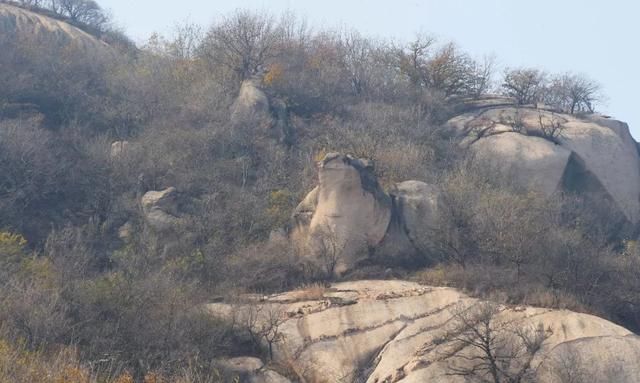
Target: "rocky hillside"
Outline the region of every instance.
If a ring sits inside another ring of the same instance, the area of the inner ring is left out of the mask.
[[[630,383],[640,380],[640,370],[635,362],[640,356],[640,337],[621,327],[595,316],[568,311],[519,306],[494,305],[474,299],[452,288],[426,286],[407,281],[380,280],[337,283],[325,288],[317,286],[311,288],[258,298],[246,297],[248,303],[231,305],[220,303],[209,304],[207,308],[214,315],[226,317],[248,326],[266,343],[271,343],[274,360],[288,366],[306,382],[364,382],[371,383],[466,382],[466,378],[487,379],[491,374],[489,353],[494,356],[501,380],[520,375],[522,380],[535,378],[542,382],[567,382],[567,376],[580,381]],[[273,380],[259,380],[264,370],[244,368],[250,382],[269,382]]]
[[[240,382],[346,382],[451,381],[489,373],[494,381],[576,382],[605,374],[615,381],[637,381],[637,339],[631,332],[640,332],[640,166],[636,146],[625,124],[596,113],[599,85],[585,76],[515,67],[498,76],[491,62],[477,60],[454,44],[417,37],[415,41],[393,42],[341,31],[315,32],[296,19],[238,10],[205,28],[184,24],[171,36],[155,35],[139,47],[108,40],[110,21],[94,0],[11,1],[0,0],[0,382],[68,382],[70,370],[84,383],[143,382],[217,383],[240,376]]]

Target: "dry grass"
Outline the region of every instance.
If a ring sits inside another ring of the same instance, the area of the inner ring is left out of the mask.
[[[54,352],[32,351],[20,345],[16,345],[0,338],[0,383],[25,383],[29,382],[50,383],[130,383],[136,382],[133,375],[127,371],[121,372],[113,376],[103,376],[92,370],[78,359],[75,349],[67,347]],[[146,383],[218,383],[222,382],[220,375],[215,371],[209,371],[205,373],[194,368],[185,368],[181,373],[168,377],[158,373],[147,373],[141,382]]]
[[[312,283],[303,286],[294,293],[297,300],[303,301],[310,300],[318,300],[323,299],[328,287],[321,283]]]
[[[419,283],[432,286],[442,286],[458,288],[471,296],[496,301],[500,303],[518,305],[525,305],[558,309],[566,309],[579,312],[596,314],[570,294],[556,289],[549,289],[537,282],[528,280],[524,278],[517,280],[514,271],[497,267],[482,265],[472,265],[464,269],[458,265],[452,264],[448,265],[440,264],[435,267],[418,271],[410,278]]]

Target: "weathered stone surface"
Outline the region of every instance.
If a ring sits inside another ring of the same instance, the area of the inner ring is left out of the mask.
[[[253,357],[237,357],[232,359],[221,360],[217,362],[217,366],[230,376],[230,379],[240,379],[240,382],[253,383],[291,383],[291,381],[274,371],[267,368],[260,359]]]
[[[635,142],[631,136],[628,127],[623,123],[614,120],[598,119],[593,122],[578,120],[569,120],[560,140],[562,145],[578,155],[584,162],[586,169],[595,176],[618,207],[632,223],[636,223],[640,218],[640,162]]]
[[[116,141],[111,144],[110,156],[113,159],[119,158],[125,156],[130,148],[130,144],[128,141],[124,140],[125,141]]]
[[[454,289],[425,286],[405,281],[355,281],[334,284],[312,299],[299,291],[264,297],[252,305],[228,305],[223,303],[209,304],[208,309],[215,315],[241,317],[259,305],[264,319],[271,312],[282,318],[278,328],[283,337],[273,350],[276,361],[292,361],[299,371],[304,371],[307,381],[320,382],[465,382],[448,374],[451,360],[443,360],[443,350],[451,345],[442,337],[451,330],[453,313],[480,303],[477,299],[471,298]],[[551,362],[565,358],[580,361],[580,366],[592,376],[606,376],[615,370],[615,382],[637,382],[640,378],[640,368],[637,364],[640,352],[640,338],[622,327],[595,316],[567,311],[527,307],[502,307],[496,315],[496,322],[525,327],[542,325],[548,336],[532,362],[532,371],[537,371],[543,382],[557,382],[558,368]],[[465,363],[462,358],[455,363]]]
[[[0,36],[5,36],[26,43],[45,44],[48,46],[52,46],[66,47],[71,46],[93,53],[105,53],[110,51],[109,46],[105,43],[78,28],[59,20],[49,17],[6,3],[0,3]]]
[[[295,209],[293,215],[293,230],[290,237],[297,244],[301,244],[301,253],[313,262],[321,263],[327,252],[337,256],[336,273],[340,274],[352,268],[367,258],[388,263],[403,262],[418,253],[428,252],[432,246],[433,232],[438,224],[442,203],[441,194],[437,187],[418,181],[407,181],[397,184],[388,194],[379,186],[370,161],[330,152],[318,165],[318,184]]]
[[[261,81],[257,78],[252,78],[244,81],[241,85],[239,93],[231,109],[231,121],[235,123],[247,122],[249,121],[253,122],[261,120],[271,122],[269,101],[265,93],[261,90],[260,85]]]
[[[315,262],[322,263],[329,257],[336,255],[334,271],[339,274],[349,269],[368,256],[368,249],[379,244],[386,232],[391,218],[391,202],[389,196],[382,191],[372,171],[372,164],[367,161],[335,153],[327,154],[319,164],[318,177],[318,185],[297,208],[295,214],[298,223],[293,237],[303,241],[307,244],[307,254]],[[313,211],[308,225],[305,224],[312,207]]]
[[[506,132],[501,134],[492,135],[475,142],[472,147],[477,154],[480,160],[488,161],[502,171],[504,176],[514,179],[518,184],[543,193],[549,196],[559,190],[571,151],[561,146],[539,137],[529,137],[515,132]]]
[[[141,199],[141,203],[146,222],[152,228],[156,231],[160,232],[174,229],[181,222],[177,216],[177,202],[176,198],[177,192],[174,186],[161,191],[150,191],[144,194]]]
[[[399,210],[399,215],[403,224],[403,228],[412,245],[419,251],[429,251],[433,243],[432,239],[437,231],[440,223],[439,217],[442,212],[442,198],[440,190],[436,186],[418,181],[405,181],[395,185],[395,188],[391,191],[391,195],[395,197],[396,205]]]
[[[129,240],[132,236],[133,232],[133,226],[131,222],[126,222],[126,223],[119,227],[118,230],[118,236],[121,240],[125,241]]]
[[[480,108],[451,119],[448,124],[463,137],[463,145],[470,147],[480,158],[492,160],[493,165],[524,187],[549,195],[566,186],[567,177],[571,177],[571,161],[579,163],[583,174],[593,178],[590,183],[598,187],[599,198],[610,199],[630,223],[637,223],[640,219],[640,161],[636,145],[625,123],[596,115],[581,117],[557,113],[548,110],[529,107],[497,106]],[[560,126],[560,132],[553,138],[545,137],[544,131],[555,125]]]

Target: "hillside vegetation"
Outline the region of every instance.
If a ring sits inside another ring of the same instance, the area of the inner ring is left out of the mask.
[[[238,293],[279,291],[333,278],[304,265],[289,242],[276,240],[289,234],[293,209],[316,184],[316,163],[331,151],[374,160],[376,180],[388,191],[398,181],[419,180],[439,185],[448,203],[448,222],[457,235],[441,232],[438,247],[402,263],[372,262],[340,278],[403,276],[436,285],[450,285],[503,302],[575,309],[600,315],[632,330],[640,329],[640,256],[636,223],[569,188],[549,196],[525,190],[474,156],[446,121],[468,110],[470,103],[502,97],[519,109],[542,103],[549,110],[581,119],[594,112],[603,96],[598,83],[580,74],[550,74],[534,68],[512,68],[498,74],[493,58],[474,58],[454,44],[421,34],[408,43],[373,39],[351,30],[313,30],[294,15],[271,15],[238,10],[210,26],[180,25],[171,36],[155,35],[138,48],[110,28],[99,6],[90,0],[0,2],[0,337],[0,381],[85,382],[221,382],[214,360],[224,356],[267,353],[240,325],[212,318],[196,308],[218,296],[232,300]],[[143,196],[170,188],[171,235],[150,224],[149,213],[160,214]],[[561,137],[561,129],[538,134],[551,142]]]

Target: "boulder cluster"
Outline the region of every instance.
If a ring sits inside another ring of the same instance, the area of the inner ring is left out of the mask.
[[[513,182],[514,186],[547,196],[566,192],[580,195],[595,206],[608,206],[618,221],[633,226],[640,220],[640,158],[637,145],[625,123],[598,115],[573,116],[538,107],[489,102],[473,106],[471,110],[452,119],[447,123],[452,132],[460,138],[460,146],[474,154],[474,161],[488,165],[496,175]],[[434,247],[434,236],[453,233],[445,225],[442,215],[445,209],[442,193],[437,186],[414,180],[398,183],[386,191],[378,184],[372,161],[338,153],[329,153],[318,164],[318,184],[294,210],[291,239],[301,247],[300,255],[332,274],[340,275],[365,261],[383,257],[386,264],[404,260],[416,254],[428,254]]]
[[[331,152],[318,163],[318,184],[296,208],[293,215],[294,223],[292,234],[293,241],[302,247],[300,254],[327,271],[339,275],[357,266],[361,261],[376,256],[376,252],[402,257],[410,256],[416,252],[428,250],[430,237],[440,210],[440,193],[436,187],[419,181],[408,181],[397,184],[390,193],[385,192],[378,183],[371,161]]]
[[[562,191],[576,192],[592,198],[595,204],[607,200],[624,219],[635,225],[640,219],[640,160],[637,144],[631,135],[626,123],[596,114],[578,116],[559,113],[544,107],[505,105],[493,106],[489,104],[460,115],[450,120],[449,125],[462,139],[462,145],[473,151],[479,159],[489,161],[494,169],[507,175],[520,186],[549,195]]]

